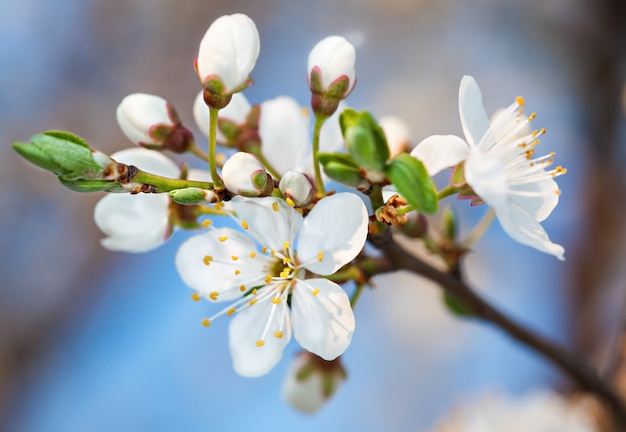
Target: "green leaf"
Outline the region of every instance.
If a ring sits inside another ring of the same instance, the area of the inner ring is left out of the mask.
[[[59,181],[66,187],[72,190],[79,192],[97,192],[101,191],[118,192],[126,192],[118,183],[104,180],[86,180],[82,179],[74,180],[66,180],[61,177],[58,177]]]
[[[464,318],[468,318],[473,316],[473,315],[466,306],[448,293],[444,291],[442,297],[445,307],[453,314],[459,317]]]
[[[324,165],[330,162],[334,162],[353,167],[358,169],[359,165],[354,161],[350,155],[343,153],[319,153],[318,158],[319,162]]]
[[[352,157],[360,166],[370,170],[382,171],[383,167],[390,156],[385,134],[370,113],[365,111],[359,113],[354,110],[346,109],[340,115],[340,124],[348,151]]]
[[[319,160],[326,175],[334,180],[350,186],[355,187],[362,183],[363,178],[358,165],[349,155],[340,153],[321,153],[319,156]]]
[[[438,204],[437,193],[435,185],[425,168],[422,162],[413,157],[408,154],[400,154],[390,161],[384,169],[385,174],[397,189],[400,195],[402,196],[418,211],[425,214],[433,214],[437,212],[438,208]]]
[[[168,193],[171,199],[175,202],[179,204],[186,205],[191,205],[198,204],[204,201],[205,197],[201,189],[193,187],[186,188],[173,190]]]

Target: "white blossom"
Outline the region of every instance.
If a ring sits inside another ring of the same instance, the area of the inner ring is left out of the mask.
[[[328,90],[341,78],[346,78],[348,82],[347,88],[343,96],[345,98],[352,90],[356,82],[356,73],[355,69],[356,53],[353,45],[344,38],[339,36],[329,36],[317,43],[309,54],[308,63],[308,74],[309,84],[313,92],[324,92]],[[312,73],[318,73],[321,80],[321,88],[314,88]]]
[[[123,133],[127,136],[129,140],[136,144],[160,144],[162,141],[162,133],[156,128],[163,127],[166,131],[175,129],[178,119],[172,117],[173,112],[171,107],[165,99],[155,95],[140,93],[136,93],[126,96],[118,106],[116,112],[117,121]]]
[[[307,174],[297,171],[287,171],[282,177],[279,184],[279,190],[288,198],[292,200],[295,205],[300,206],[304,206],[311,202],[314,195],[315,189],[311,179]]]
[[[379,124],[385,134],[385,135],[390,152],[390,157],[392,158],[400,153],[408,151],[410,143],[410,133],[409,128],[406,122],[400,118],[392,115],[389,115],[379,118]]]
[[[230,192],[246,196],[259,196],[265,192],[270,193],[274,186],[272,178],[268,178],[268,174],[257,157],[249,153],[241,152],[237,152],[230,157],[225,163],[222,170],[222,175],[225,186]]]
[[[210,301],[234,301],[234,303],[203,322],[208,326],[217,317],[223,315],[233,316],[229,329],[231,355],[235,371],[244,376],[259,376],[268,372],[280,359],[284,348],[293,334],[303,348],[327,360],[335,359],[345,351],[350,343],[355,326],[354,316],[346,292],[331,280],[310,275],[330,275],[349,262],[362,250],[367,236],[368,215],[363,202],[354,194],[340,193],[322,199],[305,218],[283,200],[274,197],[256,198],[234,197],[231,202],[237,220],[245,232],[227,228],[216,228],[187,240],[181,247],[176,257],[177,270],[186,284],[197,292],[194,296],[203,297]]]
[[[237,125],[245,123],[247,115],[252,107],[246,97],[241,93],[234,93],[228,105],[219,110],[218,121],[227,121]],[[197,126],[204,135],[208,137],[210,121],[210,116],[209,109],[204,100],[203,91],[199,91],[193,105],[193,114]],[[216,139],[219,144],[225,144],[227,140],[222,133],[218,122],[218,127],[216,133]]]

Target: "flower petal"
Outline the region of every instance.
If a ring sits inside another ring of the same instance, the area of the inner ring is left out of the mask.
[[[433,135],[423,140],[412,150],[410,154],[422,162],[431,176],[433,176],[442,170],[456,165],[467,158],[469,154],[469,147],[467,143],[459,137],[452,135]]]
[[[551,177],[546,177],[540,181],[512,186],[511,191],[510,199],[527,212],[536,220],[540,222],[546,219],[551,213],[558,203],[559,197],[557,192],[559,188],[556,182]]]
[[[291,337],[291,327],[288,310],[285,302],[275,306],[271,301],[263,301],[255,304],[235,314],[229,327],[229,343],[234,369],[238,374],[248,377],[256,377],[268,373],[280,360],[284,349]],[[282,337],[274,337],[274,331],[282,331]],[[262,339],[265,343],[261,346],[257,346],[257,342]],[[263,338],[263,333],[267,327],[267,337]],[[276,309],[272,315],[272,308]]]
[[[481,91],[473,77],[467,75],[462,78],[459,93],[459,110],[462,127],[468,143],[472,147],[477,146],[488,129],[490,125],[489,118],[484,108]]]
[[[297,233],[302,224],[302,216],[295,210],[286,204],[284,200],[273,197],[253,198],[248,198],[236,196],[230,201],[239,221],[245,221],[248,227],[248,231],[261,245],[276,251],[282,251],[285,242],[293,243]]]
[[[351,341],[355,326],[355,318],[347,294],[340,286],[326,279],[317,279],[298,280],[292,294],[292,323],[295,337],[302,347],[326,360],[332,360],[344,353]],[[319,289],[316,294],[312,295],[312,289]]]
[[[138,147],[118,151],[110,156],[118,162],[130,165],[134,165],[145,171],[162,176],[178,178],[179,172],[179,168],[171,159],[159,152]]]
[[[528,213],[514,202],[510,201],[508,206],[498,207],[494,207],[499,223],[507,234],[512,238],[520,243],[534,248],[538,250],[555,256],[560,260],[564,260],[564,248],[560,245],[551,242],[547,234],[541,225]]]
[[[489,155],[477,149],[473,149],[465,164],[465,177],[467,182],[480,197],[491,206],[496,207],[501,207],[506,205],[510,191],[507,179],[506,167],[500,160]]]
[[[320,200],[314,208],[304,220],[298,239],[297,251],[299,260],[305,268],[319,275],[330,275],[357,256],[364,246],[367,237],[368,213],[363,201],[353,193],[339,193]]]
[[[220,120],[225,119],[237,124],[243,124],[251,108],[250,103],[242,93],[234,93],[228,105],[220,110],[218,116]],[[208,136],[210,120],[210,112],[208,107],[204,100],[204,91],[202,90],[197,95],[193,105],[193,114],[197,126],[204,135]],[[225,145],[226,139],[218,126],[216,133],[217,142]]]
[[[180,246],[175,259],[176,267],[184,283],[205,297],[211,298],[211,293],[218,292],[217,301],[226,301],[241,297],[242,293],[241,287],[244,286],[243,291],[255,286],[262,284],[266,275],[263,268],[270,258],[261,254],[255,254],[254,258],[250,257],[250,252],[256,252],[257,248],[253,240],[247,234],[228,228],[218,228],[190,238]]]
[[[101,199],[96,205],[94,211],[94,219],[97,226],[108,237],[101,240],[102,246],[112,251],[139,252],[146,252],[159,246],[166,241],[169,228],[168,208],[169,198],[165,195],[146,195],[110,194]]]

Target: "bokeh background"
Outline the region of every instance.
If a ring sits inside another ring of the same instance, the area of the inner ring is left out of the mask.
[[[538,388],[572,389],[570,381],[542,359],[489,326],[453,318],[442,308],[438,288],[421,279],[405,274],[378,278],[376,288],[365,292],[357,308],[357,332],[343,360],[350,377],[332,401],[314,416],[294,412],[280,397],[282,382],[298,347],[291,343],[280,364],[264,378],[248,379],[237,376],[231,369],[225,320],[206,330],[199,321],[213,310],[205,303],[194,303],[175,271],[173,261],[179,243],[191,234],[179,233],[164,247],[143,255],[110,253],[99,246],[100,234],[92,221],[92,208],[101,195],[82,195],[64,189],[51,175],[27,164],[12,151],[10,143],[46,129],[64,129],[84,137],[95,148],[110,153],[130,146],[116,125],[114,110],[124,96],[135,91],[158,94],[170,100],[193,130],[191,104],[199,86],[192,65],[200,39],[212,21],[224,13],[245,12],[256,21],[261,37],[261,55],[253,74],[256,84],[245,93],[254,104],[285,93],[308,105],[305,71],[308,52],[317,41],[330,34],[342,34],[356,45],[358,84],[347,103],[354,108],[369,108],[375,115],[396,114],[409,122],[414,143],[432,134],[461,134],[457,108],[457,87],[464,73],[476,77],[490,113],[510,103],[517,94],[525,97],[529,110],[538,112],[535,124],[548,130],[540,148],[557,151],[557,162],[570,170],[558,180],[563,191],[560,204],[544,225],[554,241],[567,247],[564,263],[507,239],[496,222],[466,261],[465,272],[473,285],[512,315],[548,337],[571,347],[602,370],[619,370],[619,338],[623,323],[626,280],[625,235],[626,200],[624,104],[626,5],[622,0],[538,0],[516,1],[482,0],[320,0],[316,2],[277,0],[259,2],[201,0],[24,0],[4,3],[0,17],[0,359],[0,429],[10,431],[125,431],[300,430],[425,431],[454,407],[493,391],[520,395]],[[486,210],[452,202],[458,213],[465,234]]]

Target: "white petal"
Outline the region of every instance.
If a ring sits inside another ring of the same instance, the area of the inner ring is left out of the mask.
[[[126,195],[110,194],[101,199],[96,205],[94,211],[94,219],[99,229],[108,237],[101,240],[102,246],[110,250],[130,252],[143,252],[151,250],[163,244],[167,240],[168,226],[168,207],[169,199],[167,195],[161,194],[149,195],[145,194],[137,195]]]
[[[368,216],[367,209],[359,197],[351,193],[339,193],[320,200],[304,220],[298,239],[297,251],[299,261],[304,264],[305,268],[319,275],[330,275],[357,256],[364,246],[367,236]],[[317,260],[320,252],[322,253],[322,261]]]
[[[489,119],[485,111],[482,99],[482,94],[474,78],[470,76],[464,76],[461,81],[459,93],[459,111],[463,130],[469,145],[473,147],[479,144],[482,137],[487,131],[490,125]]]
[[[558,204],[559,196],[557,192],[559,188],[556,182],[551,177],[547,177],[538,182],[516,185],[511,188],[510,194],[510,199],[532,216],[536,221],[541,222],[547,218]]]
[[[253,198],[247,198],[239,196],[235,196],[231,201],[234,210],[239,220],[245,220],[249,227],[248,231],[261,245],[276,251],[282,251],[285,242],[290,242],[292,246],[297,233],[302,224],[302,216],[295,210],[286,204],[284,200],[273,197]]]
[[[326,360],[332,360],[345,352],[351,341],[355,327],[355,318],[347,295],[343,289],[335,283],[328,280],[319,278],[319,279],[298,280],[292,294],[292,323],[295,337],[302,347]],[[312,294],[311,288],[320,290],[316,295]]]
[[[390,152],[390,157],[394,157],[402,152],[407,151],[410,141],[410,133],[408,124],[402,119],[398,117],[390,115],[388,115],[379,119],[379,124],[384,131]]]
[[[261,284],[266,275],[263,269],[269,258],[259,253],[252,259],[249,252],[256,252],[257,248],[253,240],[245,233],[227,228],[218,228],[190,238],[181,245],[175,259],[176,268],[185,284],[205,297],[209,297],[210,293],[214,291],[220,293],[216,301],[225,301],[239,298],[242,293],[240,289],[241,285],[245,286],[244,290]],[[208,266],[204,262],[206,255],[212,258]],[[228,238],[224,241],[219,240],[224,237]]]
[[[337,79],[344,75],[348,76],[349,82],[347,93],[349,93],[355,84],[356,76],[355,67],[356,53],[353,45],[344,38],[339,36],[329,36],[317,43],[310,53],[308,61],[308,76],[309,78],[312,70],[316,66],[320,68],[321,74],[322,88],[326,89]]]
[[[287,306],[283,303],[275,305],[268,300],[253,305],[235,314],[229,327],[229,343],[234,369],[238,374],[248,377],[256,377],[268,373],[280,360],[284,349],[291,337],[291,326]],[[262,337],[269,320],[268,330],[264,340],[264,345],[259,347],[257,343]],[[273,335],[277,331],[283,331],[283,338],[278,338]],[[275,311],[270,321],[273,306]]]
[[[211,182],[213,181],[210,172],[206,170],[193,169],[189,169],[187,178],[194,181]]]
[[[298,169],[298,163],[304,158],[309,142],[309,120],[302,108],[292,97],[281,96],[262,103],[259,122],[259,132],[262,142],[261,151],[274,169],[281,175],[290,170]]]
[[[410,154],[422,162],[431,176],[433,176],[445,168],[452,167],[456,165],[467,158],[469,154],[469,147],[467,143],[459,137],[452,135],[433,135],[423,140],[412,150]]]
[[[508,206],[498,207],[494,207],[499,223],[507,234],[512,238],[522,244],[533,247],[538,250],[555,256],[560,260],[564,260],[564,248],[560,245],[551,242],[547,234],[541,225],[534,218],[515,203],[510,202]]]
[[[243,124],[251,108],[250,104],[246,98],[242,93],[234,93],[228,105],[220,110],[218,117],[220,119],[226,119],[237,124]],[[209,109],[204,100],[203,95],[204,91],[200,91],[196,97],[193,107],[193,114],[197,126],[204,135],[208,136],[210,117]],[[217,132],[217,143],[223,143],[226,141],[218,127]]]
[[[110,156],[118,162],[130,165],[134,165],[144,171],[166,177],[178,178],[179,172],[179,168],[171,159],[159,152],[138,147],[136,148],[131,148],[116,152]]]
[[[477,149],[473,149],[465,164],[465,178],[468,183],[478,195],[490,205],[496,207],[501,207],[506,205],[510,192],[507,179],[506,167],[500,160],[489,155]]]
[[[158,142],[150,136],[151,128],[158,125],[165,125],[173,127],[174,125],[170,117],[166,100],[158,96],[149,94],[139,93],[134,93],[125,97],[118,106],[116,112],[116,117],[120,128],[129,139],[136,144],[145,143],[152,144]]]
[[[263,165],[255,155],[243,152],[237,152],[227,160],[222,169],[222,175],[225,187],[231,192],[235,194],[243,194],[249,196],[257,196],[265,189],[255,183],[254,179],[260,177],[267,183],[267,174]]]

